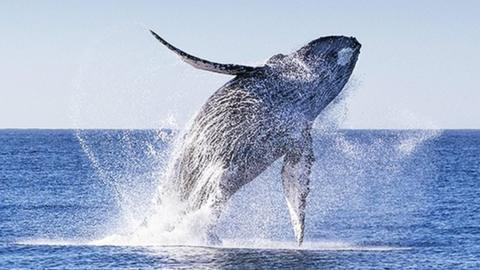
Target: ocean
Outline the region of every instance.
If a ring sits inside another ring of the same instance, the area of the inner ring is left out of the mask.
[[[281,159],[235,195],[214,228],[223,243],[209,246],[202,236],[204,215],[191,216],[188,221],[179,220],[177,204],[166,203],[160,192],[178,132],[170,130],[31,130],[0,129],[0,269],[480,269],[480,130],[315,130],[314,135],[316,162],[313,170],[307,208],[305,242],[300,248],[296,245],[282,192],[280,176]]]

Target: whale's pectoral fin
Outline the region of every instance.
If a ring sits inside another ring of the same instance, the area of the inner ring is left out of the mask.
[[[305,210],[306,204],[306,198],[309,192],[309,178],[314,159],[313,149],[310,134],[308,134],[300,146],[290,151],[285,155],[283,168],[282,169],[282,178],[284,193],[287,203],[295,236],[296,240],[300,246],[303,242],[304,232]]]
[[[196,57],[185,52],[175,47],[166,41],[157,34],[150,29],[151,34],[159,41],[169,49],[179,55],[183,61],[191,65],[196,68],[208,71],[232,75],[237,75],[255,70],[255,67],[247,66],[232,64],[223,64],[212,62]]]

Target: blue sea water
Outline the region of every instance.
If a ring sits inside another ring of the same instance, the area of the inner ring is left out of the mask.
[[[314,138],[317,161],[313,169],[311,194],[308,199],[305,244],[299,249],[295,244],[280,184],[280,161],[234,196],[216,229],[224,244],[212,246],[189,240],[196,232],[165,236],[159,224],[171,214],[163,209],[157,213],[151,208],[158,188],[161,184],[161,172],[167,165],[175,133],[167,130],[0,130],[0,269],[255,269],[480,269],[480,130],[346,130],[315,132]],[[136,225],[148,228],[148,233],[142,236],[134,233]],[[157,223],[147,218],[157,215]]]

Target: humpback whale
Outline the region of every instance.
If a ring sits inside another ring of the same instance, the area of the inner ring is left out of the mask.
[[[264,65],[255,67],[235,64],[221,64],[202,59],[189,54],[173,46],[150,29],[151,34],[160,42],[180,57],[180,59],[198,69],[235,76],[212,95],[203,106],[184,135],[182,144],[175,159],[172,176],[181,198],[192,211],[205,206],[211,207],[219,215],[224,205],[235,192],[254,179],[278,159],[283,158],[283,164],[281,173],[283,189],[293,228],[294,235],[299,246],[303,243],[306,201],[309,190],[311,168],[315,160],[311,134],[312,124],[321,111],[341,92],[352,73],[359,55],[361,45],[354,37],[338,36],[329,36],[316,39],[290,54],[277,54],[268,59]]]

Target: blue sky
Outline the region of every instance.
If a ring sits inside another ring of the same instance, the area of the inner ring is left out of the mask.
[[[363,46],[351,88],[336,113],[345,128],[480,128],[479,53],[480,41],[479,1],[300,1],[49,1],[0,1],[0,30],[2,37],[0,44],[0,128],[152,128],[171,125],[183,126],[217,88],[231,77],[195,70],[184,64],[159,44],[145,30],[151,27],[173,44],[197,56],[219,62],[258,65],[276,53],[289,53],[311,40],[325,35],[340,34],[357,37]]]

